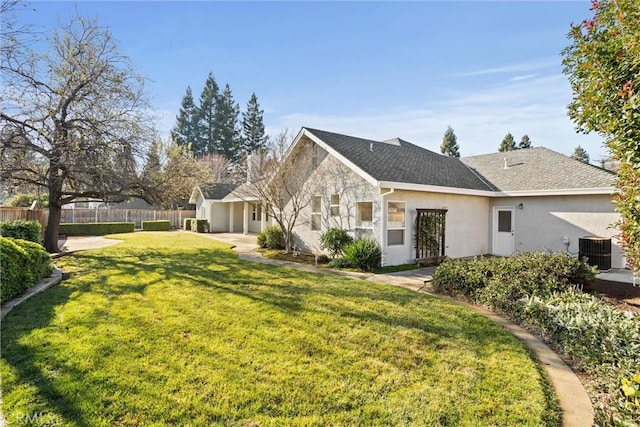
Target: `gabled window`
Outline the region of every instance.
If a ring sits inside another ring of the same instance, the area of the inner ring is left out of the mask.
[[[404,245],[405,225],[405,202],[388,202],[387,209],[387,246]]]
[[[339,208],[340,202],[340,196],[336,194],[335,195],[331,195],[330,208],[330,214],[332,217],[339,216],[340,214],[340,206]]]
[[[321,228],[321,208],[322,200],[321,196],[314,196],[312,201],[311,212],[311,231],[319,231]]]

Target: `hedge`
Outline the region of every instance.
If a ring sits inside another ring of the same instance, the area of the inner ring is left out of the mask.
[[[169,220],[157,220],[155,221],[142,221],[142,231],[171,231],[171,224]]]
[[[28,240],[33,242],[40,243],[41,225],[38,221],[16,220],[12,220],[10,221],[6,221],[0,222],[0,236]]]
[[[204,233],[209,231],[209,225],[208,220],[204,219],[196,219],[195,222],[195,231],[199,233]],[[192,221],[191,225],[191,229],[194,230],[194,222]]]
[[[41,245],[27,240],[0,237],[0,263],[2,266],[2,271],[0,275],[0,301],[3,303],[18,295],[41,279],[50,275],[52,270],[51,260],[50,256]]]
[[[186,231],[195,231],[194,227],[193,225],[196,219],[194,218],[184,218],[183,221],[183,229]]]
[[[94,236],[110,234],[134,232],[135,228],[135,223],[131,222],[124,222],[120,223],[113,222],[109,223],[70,223],[60,224],[59,235],[78,236],[89,235]]]

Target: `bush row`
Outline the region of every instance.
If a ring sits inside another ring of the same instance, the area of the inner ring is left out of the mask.
[[[135,223],[131,222],[109,222],[105,223],[66,223],[60,224],[59,233],[61,235],[74,236],[83,236],[87,235],[92,236],[96,236],[108,234],[112,234],[134,232],[135,228]]]
[[[12,220],[0,222],[0,236],[26,240],[38,243],[40,242],[41,227],[40,223],[36,221],[18,220]]]
[[[157,220],[155,221],[142,221],[142,231],[171,231],[171,224],[169,220]]]
[[[520,321],[531,329],[535,330],[559,346],[578,363],[579,367],[596,379],[593,383],[599,398],[595,408],[597,425],[640,425],[640,382],[634,382],[640,373],[640,316],[619,311],[594,296],[582,293],[579,288],[595,277],[595,271],[584,262],[576,259],[565,253],[552,254],[526,253],[508,258],[480,258],[472,261],[456,260],[447,260],[437,268],[433,278],[434,289],[440,292],[467,297],[476,302],[490,307]]]
[[[2,237],[0,237],[0,265],[2,265],[2,271],[0,275],[0,299],[2,303],[7,301],[18,295],[41,279],[50,275],[52,270],[51,257],[40,244],[25,240]]]

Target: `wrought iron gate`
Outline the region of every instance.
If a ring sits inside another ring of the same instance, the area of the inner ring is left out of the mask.
[[[416,254],[415,261],[419,264],[426,264],[437,263],[443,260],[445,256],[445,237],[446,209],[417,209],[416,229],[416,241],[415,239]]]

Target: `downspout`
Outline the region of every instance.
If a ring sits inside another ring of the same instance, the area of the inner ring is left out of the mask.
[[[381,237],[380,241],[382,249],[381,266],[385,266],[385,252],[383,243],[385,239],[384,239],[386,228],[385,224],[386,224],[385,218],[384,199],[385,196],[393,194],[396,190],[392,187],[390,190],[384,193],[381,193],[380,197],[381,203],[381,222],[380,227],[381,233],[380,237]]]

